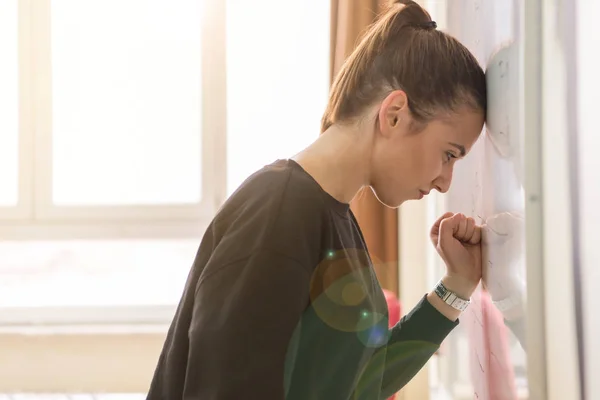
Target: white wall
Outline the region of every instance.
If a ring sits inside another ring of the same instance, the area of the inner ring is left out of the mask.
[[[489,240],[488,235],[484,236],[485,247],[483,267],[490,290],[495,289],[497,300],[513,296],[514,289],[501,289],[512,286],[521,288],[524,283],[525,270],[523,238],[524,226],[522,218],[515,217],[524,215],[523,129],[521,111],[523,105],[522,88],[521,51],[523,44],[521,29],[522,14],[520,0],[498,0],[447,0],[447,31],[463,43],[475,56],[486,72],[488,87],[488,117],[485,130],[467,157],[456,164],[452,186],[445,199],[445,210],[463,213],[476,219],[479,224],[491,224],[490,220],[503,217],[504,213],[510,213],[510,227],[505,233],[512,239],[503,241]],[[479,291],[473,295],[471,307],[461,316],[461,325],[449,338],[440,371],[447,390],[455,400],[472,398],[487,399],[499,398],[504,388],[515,382],[515,392],[526,393],[525,355],[522,348],[502,322],[495,326],[489,313],[499,312],[486,306],[486,293]],[[505,371],[504,378],[499,377],[498,370]],[[493,384],[503,379],[507,379],[507,383]],[[506,371],[513,371],[517,380]],[[491,367],[498,362],[501,367]]]
[[[488,248],[485,264],[497,257],[509,255],[508,260],[517,267],[508,274],[520,277],[527,287],[528,354],[513,339],[507,367],[523,367],[525,356],[528,360],[528,374],[520,373],[522,379],[529,379],[529,399],[579,399],[579,378],[576,329],[570,196],[569,124],[572,116],[567,105],[569,88],[569,48],[572,44],[569,32],[572,28],[564,14],[565,2],[558,0],[448,0],[431,2],[439,9],[446,8],[446,28],[469,48],[487,70],[490,104],[487,130],[468,157],[456,167],[452,188],[445,200],[447,210],[473,215],[483,224],[500,213],[525,214],[525,226],[520,225],[512,233],[526,237],[526,246]],[[490,341],[489,333],[473,325],[473,314],[481,313],[476,303],[461,319],[463,327],[452,334],[437,367],[430,365],[430,370],[454,400],[472,398],[476,390],[478,399],[491,399],[500,394],[490,392],[480,383],[491,374],[480,373],[480,366],[472,355],[488,347],[481,344]],[[582,227],[584,270],[584,282],[591,284],[600,273],[595,269],[599,254],[592,254],[594,237],[590,233],[600,220],[599,211],[584,208],[597,203],[600,190],[590,194],[593,178],[591,161],[582,155],[578,160],[588,166],[582,169],[582,215],[586,222]],[[590,340],[600,335],[600,317],[592,315],[591,297],[596,294],[588,290],[585,301],[587,337],[588,390],[593,390],[592,371],[600,371],[600,364]],[[595,44],[588,44],[586,63],[589,76],[600,69],[598,62],[589,60],[600,49],[597,33]],[[581,12],[590,18],[578,26],[595,27],[593,18],[600,13],[589,10]],[[595,148],[589,138],[582,138],[581,146],[593,158]],[[592,77],[582,83],[591,95],[599,92],[590,85]],[[421,282],[428,277],[422,274],[414,278]],[[588,0],[579,0],[590,8],[593,3]],[[593,121],[588,121],[588,131],[593,132]],[[588,120],[593,115],[594,109],[588,109]],[[598,168],[600,156],[592,159]],[[597,391],[590,399],[600,398]]]
[[[600,53],[600,30],[597,19],[600,14],[600,1],[579,0],[577,4],[578,9],[577,18],[578,64],[577,73],[578,85],[579,149],[580,226],[583,297],[583,305],[586,371],[586,398],[591,400],[600,398],[600,381],[597,377],[600,370],[600,300],[596,287],[600,279],[600,238],[598,234],[600,223],[600,158],[598,154],[600,147],[600,132],[598,128],[598,95],[600,91]]]

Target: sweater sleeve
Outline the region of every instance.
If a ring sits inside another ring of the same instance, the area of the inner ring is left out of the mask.
[[[262,251],[247,258],[222,267],[198,286],[189,334],[188,365],[185,380],[184,400],[211,400],[241,398],[283,400],[285,396],[284,381],[284,362],[292,334],[309,300],[309,273],[296,262],[286,257],[267,251]],[[206,308],[206,304],[219,305]]]
[[[357,387],[357,398],[361,398],[360,392],[369,392],[369,386],[376,384],[381,384],[381,399],[386,399],[397,392],[410,381],[438,349],[442,342],[451,331],[458,325],[459,321],[451,321],[444,316],[431,305],[425,295],[416,306],[393,327],[388,331],[388,342],[375,353],[366,368]],[[376,377],[383,375],[383,379],[379,382]]]

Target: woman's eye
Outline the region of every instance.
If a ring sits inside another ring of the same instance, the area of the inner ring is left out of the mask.
[[[454,158],[456,158],[456,156],[451,152],[447,152],[445,153],[446,155],[446,161],[449,162]]]

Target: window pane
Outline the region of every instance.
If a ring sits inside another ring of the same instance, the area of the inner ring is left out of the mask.
[[[126,240],[30,241],[0,242],[0,307],[66,307],[97,306],[145,306],[177,304],[198,246],[199,239],[180,240]]]
[[[53,201],[59,205],[115,205],[193,203],[201,199],[201,0],[102,0],[52,0],[53,174]]]
[[[294,1],[266,0],[249,1],[241,0],[227,0],[227,90],[228,130],[227,134],[228,156],[228,193],[232,193],[251,172],[276,159],[292,156],[318,137],[321,117],[326,104],[329,87],[329,1],[319,0]]]
[[[18,198],[18,85],[19,80],[18,67],[18,43],[17,10],[17,0],[1,0],[0,5],[0,61],[0,110],[0,206],[13,206],[17,204]]]

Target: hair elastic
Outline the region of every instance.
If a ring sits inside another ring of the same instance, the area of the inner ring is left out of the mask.
[[[426,29],[436,29],[437,27],[437,23],[434,21],[430,21],[422,24],[420,26]]]

